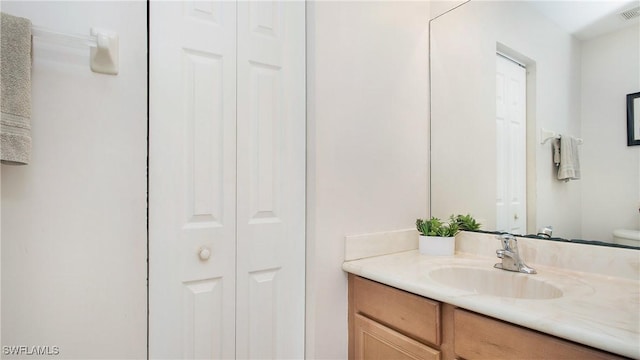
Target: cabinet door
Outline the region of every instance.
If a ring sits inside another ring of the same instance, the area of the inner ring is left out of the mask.
[[[415,360],[419,359],[440,360],[440,352],[429,347],[358,314],[356,314],[354,327],[355,333],[355,359],[378,360],[388,360],[393,359],[401,360],[410,359]]]

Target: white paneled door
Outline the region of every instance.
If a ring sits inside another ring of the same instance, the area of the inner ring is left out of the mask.
[[[526,69],[522,66],[497,54],[496,61],[496,127],[497,175],[496,220],[497,230],[520,234],[526,233],[526,124]]]
[[[149,354],[151,358],[231,358],[235,357],[236,199],[236,41],[236,4],[229,2],[212,3],[198,1],[190,2],[150,2],[150,54],[149,225]]]
[[[172,2],[150,2],[149,23],[150,27],[149,294],[149,358],[270,359],[304,358],[305,177],[305,2],[274,1]]]
[[[304,246],[305,198],[305,56],[305,6],[303,1],[239,1],[238,5],[237,160],[237,250],[237,358],[242,359],[304,358],[304,288],[305,250]]]

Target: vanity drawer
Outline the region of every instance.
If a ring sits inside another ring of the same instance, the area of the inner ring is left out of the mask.
[[[460,309],[454,309],[454,351],[457,356],[470,360],[477,359],[574,359],[621,359],[616,356],[535,331],[527,329]]]
[[[440,303],[400,290],[359,277],[353,275],[351,287],[353,304],[355,312],[362,314],[392,329],[419,341],[439,346],[441,342],[440,327]]]

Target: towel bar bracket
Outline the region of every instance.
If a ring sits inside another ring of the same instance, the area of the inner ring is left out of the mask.
[[[97,47],[90,47],[90,66],[92,71],[99,73],[114,75],[117,75],[119,70],[119,36],[115,33],[93,28],[91,28],[91,35],[96,37]]]
[[[558,136],[555,132],[547,130],[548,129],[542,128],[540,130],[540,142],[541,144],[545,144],[549,139],[555,138]]]

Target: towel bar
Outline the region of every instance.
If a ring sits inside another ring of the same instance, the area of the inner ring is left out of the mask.
[[[90,67],[93,72],[113,75],[117,75],[119,70],[119,39],[118,34],[106,30],[91,28],[89,36],[66,34],[35,26],[32,26],[32,36],[49,42],[71,47],[90,47]]]

